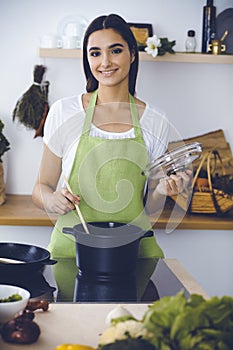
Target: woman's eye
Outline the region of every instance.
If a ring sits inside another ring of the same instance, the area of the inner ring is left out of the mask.
[[[100,54],[101,53],[97,51],[93,51],[92,53],[91,51],[91,56],[94,57],[98,57]]]
[[[118,54],[122,52],[122,49],[120,48],[116,48],[112,50],[113,55],[114,54]]]

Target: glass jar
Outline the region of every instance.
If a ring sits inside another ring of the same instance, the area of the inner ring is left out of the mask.
[[[186,52],[190,53],[191,52],[195,52],[196,47],[196,43],[195,32],[194,30],[188,30],[187,35],[186,41],[185,42],[185,46]]]

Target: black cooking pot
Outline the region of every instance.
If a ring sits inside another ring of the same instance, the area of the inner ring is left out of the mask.
[[[75,225],[72,229],[68,227],[63,228],[63,233],[73,235],[76,240],[76,260],[79,271],[79,275],[91,278],[96,278],[100,280],[120,278],[123,275],[135,273],[136,269],[136,265],[140,240],[145,237],[149,237],[153,236],[153,231],[144,231],[140,228],[134,225],[111,222],[93,222],[87,224],[90,234],[85,233],[82,224]]]
[[[21,274],[34,272],[43,269],[47,265],[52,265],[56,263],[56,260],[50,259],[50,255],[49,251],[43,248],[36,246],[17,243],[12,243],[0,243],[0,258],[4,258],[16,260],[23,262],[15,263],[0,263],[0,276],[4,274]]]

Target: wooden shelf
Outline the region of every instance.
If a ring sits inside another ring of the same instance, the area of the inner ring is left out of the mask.
[[[55,215],[49,214],[35,206],[30,195],[7,195],[7,200],[5,204],[0,207],[0,225],[27,226],[54,226],[57,216]],[[223,217],[220,217],[208,215],[185,215],[181,221],[179,218],[183,217],[183,210],[178,207],[175,214],[173,211],[173,219],[171,218],[171,214],[173,203],[172,201],[168,202],[162,214],[157,218],[153,215],[149,218],[155,229],[166,229],[168,224],[172,227],[179,229],[192,230],[233,230],[233,212]]]
[[[166,54],[163,56],[158,56],[154,58],[150,55],[145,52],[139,52],[139,57],[141,61],[163,62],[178,63],[197,63],[220,64],[233,64],[233,55],[216,55],[197,53],[186,53],[178,52],[174,54]],[[82,50],[78,49],[48,49],[40,48],[39,51],[39,57],[62,58],[82,58]]]
[[[82,58],[82,50],[78,49],[48,49],[40,48],[39,51],[39,56],[42,57],[61,58]]]

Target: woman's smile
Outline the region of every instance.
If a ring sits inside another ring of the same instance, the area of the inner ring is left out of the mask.
[[[107,77],[111,77],[117,70],[118,69],[113,69],[109,70],[99,70],[99,71],[103,76]]]

